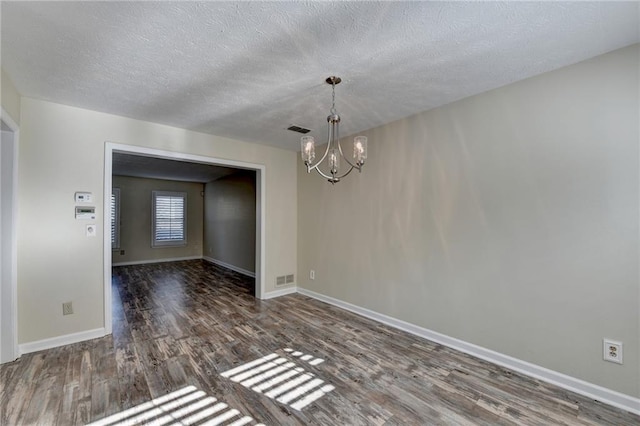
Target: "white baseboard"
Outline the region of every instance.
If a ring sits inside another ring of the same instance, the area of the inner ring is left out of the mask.
[[[297,292],[301,294],[338,307],[432,341],[529,376],[574,392],[635,414],[640,414],[640,399],[545,368],[519,359],[424,328],[392,317],[305,289],[298,287]]]
[[[239,273],[250,277],[255,278],[255,273],[251,271],[238,267],[222,261],[208,257],[204,256],[203,259],[209,262],[223,267],[234,271]]]
[[[293,286],[293,287],[272,291],[263,295],[264,300],[295,293],[301,294],[357,314],[426,339],[460,351],[484,360],[513,370],[526,375],[599,401],[606,404],[640,415],[640,399],[579,379],[464,341],[355,305],[302,288]],[[21,355],[105,336],[105,328],[101,328],[20,344],[18,348]]]
[[[66,345],[102,337],[106,335],[104,328],[99,328],[97,329],[89,330],[55,337],[21,344],[18,347],[20,355]]]
[[[267,292],[263,295],[262,300],[265,300],[274,298],[291,294],[297,293],[297,289],[294,285],[293,287],[286,288],[269,292]]]
[[[192,260],[203,259],[203,256],[186,256],[188,257],[167,258],[159,259],[155,259],[136,261],[124,262],[112,263],[112,266],[127,266],[136,265],[149,264],[180,261]]]

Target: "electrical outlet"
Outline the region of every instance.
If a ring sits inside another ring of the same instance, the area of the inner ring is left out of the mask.
[[[623,364],[623,343],[621,342],[608,339],[604,338],[603,341],[603,357],[605,361],[614,362],[614,363]]]
[[[97,234],[96,225],[94,224],[90,224],[86,225],[86,236],[89,237],[95,237]]]
[[[315,270],[310,270],[310,274],[309,276],[311,280],[315,280]]]
[[[68,315],[73,314],[73,310],[72,303],[70,300],[70,302],[66,302],[62,304],[63,310],[63,315]]]

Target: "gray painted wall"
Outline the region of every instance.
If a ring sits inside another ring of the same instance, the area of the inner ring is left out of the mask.
[[[301,287],[369,309],[639,398],[640,394],[640,299],[638,270],[639,120],[638,49],[637,45],[473,97],[365,132],[369,139],[369,160],[362,174],[354,173],[334,187],[315,174],[308,175],[298,160],[298,274]],[[624,366],[602,360],[603,337],[624,341]],[[316,280],[309,281],[309,269],[316,270]]]
[[[249,272],[255,272],[256,236],[256,186],[255,171],[243,171],[206,184],[205,188],[204,227],[204,256],[217,260]]]
[[[120,188],[120,216],[121,222],[120,249],[112,251],[112,263],[147,261],[197,256],[202,256],[203,208],[204,201],[201,193],[205,187],[202,183],[196,183],[120,176],[114,176],[112,183],[113,188]],[[187,246],[151,247],[152,232],[151,228],[152,194],[153,190],[187,192]],[[121,255],[119,250],[124,250],[125,254]]]

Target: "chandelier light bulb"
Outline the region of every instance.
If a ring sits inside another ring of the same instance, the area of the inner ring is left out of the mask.
[[[312,163],[315,158],[315,140],[313,136],[303,136],[301,139],[301,156],[304,163],[308,164]]]
[[[354,147],[353,158],[359,166],[363,165],[367,157],[367,137],[363,136],[358,136],[354,138]]]
[[[330,154],[329,157],[329,164],[331,171],[332,174],[336,174],[338,172],[340,164],[339,163],[340,154],[338,150],[337,149],[333,149]]]

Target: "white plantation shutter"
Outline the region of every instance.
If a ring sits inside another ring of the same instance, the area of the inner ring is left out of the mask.
[[[156,196],[156,223],[155,238],[157,241],[172,240],[183,240],[184,236],[184,199],[181,197],[165,196]]]
[[[186,193],[182,193],[158,191],[153,191],[153,246],[182,245],[186,245]]]
[[[111,201],[110,207],[111,237],[111,245],[113,250],[119,248],[120,234],[119,217],[120,205],[119,207],[120,199],[120,190],[117,188],[112,188]]]

